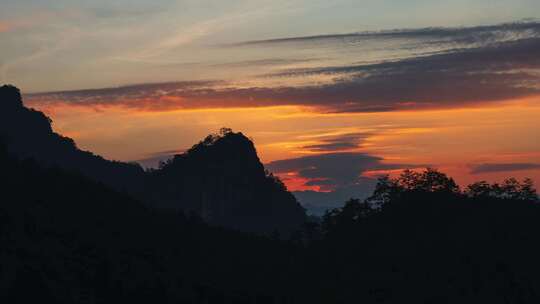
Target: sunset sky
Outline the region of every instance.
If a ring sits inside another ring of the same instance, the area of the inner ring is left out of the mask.
[[[409,168],[436,167],[456,178],[461,185],[478,180],[499,181],[505,177],[531,177],[540,183],[540,18],[540,0],[343,0],[329,1],[309,0],[235,1],[178,0],[134,1],[2,0],[0,15],[0,83],[13,83],[25,93],[25,104],[50,114],[55,131],[75,139],[79,147],[112,159],[141,162],[147,166],[182,151],[223,126],[242,132],[253,139],[262,161],[285,181],[290,190],[296,191],[302,202],[315,210],[321,206],[337,205],[350,196],[363,196],[369,193],[377,176]]]

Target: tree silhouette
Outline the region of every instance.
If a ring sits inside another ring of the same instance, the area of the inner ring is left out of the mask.
[[[538,196],[532,180],[528,178],[526,178],[521,182],[514,178],[507,179],[501,184],[496,183],[490,184],[485,181],[476,182],[468,186],[465,190],[465,195],[475,198],[495,198],[516,200],[529,201],[534,201],[538,200]]]
[[[351,199],[344,203],[346,204],[341,208],[334,209],[326,212],[323,217],[322,226],[323,231],[328,234],[332,232],[341,233],[345,233],[352,228],[352,226],[373,215],[377,210],[367,201],[362,202],[360,199]]]
[[[417,172],[409,169],[405,170],[396,178],[391,178],[387,175],[380,177],[373,193],[367,200],[370,203],[375,206],[380,206],[395,200],[402,194],[406,192],[420,192],[437,193],[456,194],[460,193],[460,189],[456,182],[445,174],[433,168],[427,168],[421,172]]]

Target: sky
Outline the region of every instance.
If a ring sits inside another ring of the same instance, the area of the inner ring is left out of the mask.
[[[350,196],[362,197],[370,193],[377,176],[410,168],[435,167],[453,176],[463,185],[477,180],[500,181],[508,176],[540,178],[540,2],[536,0],[479,0],[475,1],[395,0],[337,1],[301,0],[243,1],[167,0],[145,1],[1,0],[0,21],[0,83],[13,83],[25,93],[25,103],[50,115],[56,131],[75,139],[80,147],[117,160],[138,161],[147,166],[188,148],[206,135],[228,126],[254,139],[261,159],[271,171],[275,172],[312,212],[320,212],[330,206],[338,206]]]

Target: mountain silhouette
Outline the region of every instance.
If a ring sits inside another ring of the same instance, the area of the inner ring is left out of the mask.
[[[196,217],[187,217],[182,214],[150,208],[127,195],[77,173],[57,168],[44,168],[32,159],[20,160],[9,155],[5,146],[0,140],[0,181],[1,185],[0,218],[0,303],[7,303],[251,303],[253,299],[281,298],[286,296],[288,287],[294,283],[290,270],[296,255],[286,242],[209,226]]]
[[[144,177],[144,170],[138,165],[107,160],[90,152],[79,150],[72,139],[61,135],[54,132],[51,125],[52,120],[41,112],[24,107],[19,90],[13,86],[5,85],[0,88],[0,134],[7,146],[9,153],[22,159],[29,158],[35,159],[39,163],[49,167],[56,166],[69,170],[79,172],[93,179],[112,186],[116,189],[129,191],[139,187]]]
[[[305,211],[280,181],[265,170],[258,157],[252,141],[242,134],[225,129],[218,135],[210,135],[183,154],[178,155],[159,169],[146,172],[137,164],[111,161],[87,151],[80,150],[72,139],[63,136],[54,132],[51,125],[53,121],[41,112],[24,107],[20,92],[15,86],[0,86],[0,135],[7,145],[8,152],[21,159],[30,158],[47,167],[56,167],[80,173],[92,179],[103,183],[153,206],[184,211],[197,214],[209,223],[245,231],[261,233],[289,233],[301,227],[306,219]]]
[[[162,165],[160,169],[151,171],[148,179],[151,190],[148,200],[166,204],[161,207],[178,208],[195,212],[208,222],[241,230],[264,232],[273,231],[284,232],[296,230],[306,221],[305,211],[280,181],[265,170],[257,155],[253,142],[241,133],[236,133],[228,129],[222,129],[218,135],[210,135],[183,154],[177,155]],[[178,206],[179,201],[184,203]]]

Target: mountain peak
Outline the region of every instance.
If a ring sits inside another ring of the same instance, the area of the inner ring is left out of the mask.
[[[223,128],[216,134],[211,134],[189,149],[185,154],[189,158],[195,158],[213,156],[213,159],[217,161],[221,161],[225,159],[229,161],[234,160],[252,161],[259,162],[256,150],[253,141],[240,132],[235,132],[231,129],[227,128]]]

